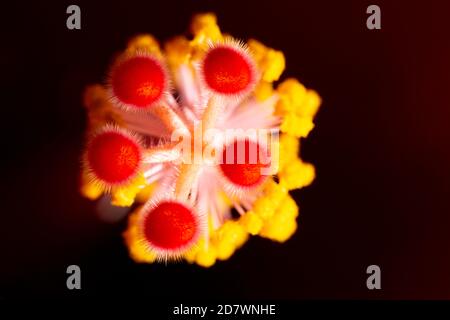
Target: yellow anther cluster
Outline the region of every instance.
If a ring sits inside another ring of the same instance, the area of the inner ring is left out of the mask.
[[[191,250],[184,256],[187,261],[192,263],[194,262],[203,267],[210,267],[218,260],[227,260],[239,248],[247,241],[249,235],[244,226],[239,220],[237,221],[229,220],[216,230],[212,231],[210,237],[209,242],[205,245],[204,239],[200,240],[198,245],[192,250]]]
[[[103,193],[103,190],[100,185],[92,182],[89,178],[87,174],[88,173],[83,172],[82,174],[81,181],[81,186],[80,191],[83,196],[91,200],[95,200],[99,198]]]
[[[256,235],[276,241],[283,242],[290,238],[297,228],[297,224],[296,219],[298,215],[298,209],[297,205],[288,192],[288,188],[270,179],[265,186],[261,197],[257,199],[254,204],[253,209],[247,212],[235,221],[229,220],[216,230],[211,231],[210,239],[208,245],[205,245],[204,239],[200,240],[198,246],[184,256],[188,262],[197,264],[204,267],[210,267],[218,260],[226,260],[240,247],[244,244],[250,235]]]
[[[155,188],[155,184],[147,184],[149,185],[145,185],[144,188],[140,189],[136,196],[136,198],[135,200],[139,203],[145,203],[150,198],[153,193]]]
[[[315,177],[315,169],[312,164],[306,163],[299,159],[296,159],[286,166],[279,172],[280,184],[289,190],[301,188],[307,186],[311,184]]]
[[[251,38],[248,42],[249,49],[250,49],[254,57],[260,71],[262,75],[262,81],[271,83],[272,82],[278,80],[285,68],[285,59],[283,53],[279,51],[269,48],[265,46],[261,43]]]
[[[205,267],[209,267],[215,264],[217,257],[216,248],[210,244],[212,243],[206,243],[202,237],[193,249],[188,251],[184,256],[185,260],[189,263],[196,263],[201,266]]]
[[[263,219],[254,212],[252,211],[247,211],[239,220],[239,221],[247,232],[252,235],[258,235],[261,230],[263,226]]]
[[[125,186],[117,188],[112,190],[112,199],[111,204],[116,206],[127,207],[132,205],[138,193],[145,188],[147,184],[145,179],[141,173],[135,179]]]
[[[223,36],[217,23],[217,18],[213,13],[196,14],[192,20],[190,30],[193,39],[189,39],[184,36],[178,36],[171,39],[164,44],[164,52],[168,66],[170,67],[170,71],[175,72],[179,66],[183,64],[189,67],[193,68],[192,62],[198,61],[202,57],[210,42],[211,41],[219,41],[223,40]]]
[[[127,46],[125,53],[146,52],[154,55],[158,57],[162,57],[160,48],[159,43],[153,36],[146,34],[141,34],[143,35],[138,35],[130,39]]]
[[[193,17],[191,24],[191,29],[190,27],[191,32],[194,37],[194,43],[205,43],[209,41],[217,41],[222,39],[222,35],[219,27],[217,23],[217,18],[215,14],[211,13],[207,13],[203,14],[198,14]]]
[[[299,149],[299,138],[306,138],[314,126],[313,119],[319,108],[321,100],[317,93],[313,90],[307,89],[296,79],[289,78],[281,83],[276,90],[279,96],[279,99],[276,105],[275,113],[283,118],[280,128],[282,133],[280,137],[280,162],[278,175],[282,186],[290,190],[301,188],[310,185],[315,177],[315,170],[313,165],[304,162],[298,157]]]
[[[265,222],[260,234],[263,237],[280,242],[283,242],[290,238],[297,228],[297,224],[296,219],[298,215],[298,208],[296,203],[290,196],[286,196],[275,211],[274,215],[269,219]]]
[[[108,123],[112,122],[120,124],[123,122],[120,117],[114,109],[109,101],[107,92],[104,86],[97,84],[88,86],[85,90],[83,99],[83,103],[88,112],[88,120],[89,130],[94,130]]]
[[[280,135],[279,146],[279,171],[281,171],[293,161],[298,159],[300,143],[299,139],[294,136],[284,133]]]
[[[314,128],[314,123],[313,125],[312,119],[308,118],[301,117],[295,114],[286,114],[283,120],[280,128],[282,132],[288,133],[296,137],[303,137],[303,138],[307,137],[310,131]]]
[[[178,36],[171,39],[165,43],[164,48],[165,52],[166,60],[171,71],[175,71],[180,65],[184,64],[188,64],[191,58],[192,50],[191,43],[186,37],[182,36]]]
[[[290,196],[287,189],[282,184],[278,184],[273,181],[270,181],[264,190],[264,194],[261,198],[257,200],[264,199],[264,203],[270,203],[266,210],[262,211],[254,211],[262,221],[262,225],[258,235],[263,237],[281,242],[286,241],[293,233],[296,229],[296,220],[298,213],[298,208],[294,200]]]
[[[256,85],[255,90],[255,96],[259,101],[263,101],[272,96],[274,92],[274,91],[272,83],[264,81],[261,81]]]

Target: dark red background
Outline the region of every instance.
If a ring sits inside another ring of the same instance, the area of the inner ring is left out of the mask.
[[[106,297],[212,298],[293,299],[313,298],[392,299],[450,299],[450,177],[449,118],[450,48],[449,5],[444,1],[376,1],[382,12],[382,30],[370,31],[365,26],[367,6],[373,1],[127,1],[101,2],[63,1],[59,3],[2,5],[0,64],[2,155],[0,298],[19,297]],[[148,32],[163,40],[186,31],[192,13],[212,10],[217,13],[222,30],[244,39],[252,37],[284,52],[287,60],[285,76],[296,77],[323,96],[323,105],[316,119],[316,128],[302,144],[302,157],[316,165],[317,177],[312,187],[294,193],[301,207],[300,228],[290,241],[282,245],[255,237],[229,260],[207,270],[189,265],[137,265],[129,259],[121,238],[125,223],[105,224],[95,216],[95,204],[81,197],[77,189],[85,119],[80,95],[86,85],[102,81],[113,53],[123,48],[128,38],[137,33]],[[70,292],[65,288],[66,266],[77,263],[82,268],[82,291]],[[366,266],[378,264],[382,271],[382,291],[369,291],[366,287]],[[66,30],[66,6],[79,4],[82,12],[82,31]]]

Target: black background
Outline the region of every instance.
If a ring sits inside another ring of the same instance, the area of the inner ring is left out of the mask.
[[[40,3],[1,4],[1,118],[2,144],[0,298],[41,297],[131,297],[182,299],[292,299],[334,298],[347,299],[450,299],[450,189],[449,106],[447,96],[450,90],[450,28],[448,24],[449,6],[443,1],[377,1],[382,13],[382,29],[371,31],[365,26],[369,1],[127,1],[108,2],[67,1]],[[95,204],[81,197],[77,188],[86,121],[81,98],[85,85],[102,81],[114,52],[122,50],[131,35],[148,31],[161,40],[187,31],[191,14],[205,11],[215,11],[222,30],[242,39],[255,38],[285,53],[288,65],[283,77],[294,76],[321,94],[323,103],[310,137],[302,142],[302,157],[316,166],[317,178],[312,186],[294,193],[301,209],[298,232],[283,245],[254,237],[229,260],[206,269],[184,264],[166,265],[137,265],[129,258],[121,237],[126,223],[106,224],[95,215]],[[82,291],[75,292],[66,289],[66,266],[78,264],[82,271]],[[382,272],[382,290],[369,291],[366,287],[366,267],[372,264],[380,265]],[[82,30],[66,30],[66,7],[78,3],[82,14]]]

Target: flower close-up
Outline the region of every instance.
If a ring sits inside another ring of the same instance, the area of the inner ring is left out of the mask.
[[[115,207],[129,207],[128,226],[123,235],[130,256],[135,262],[150,263],[159,261],[184,260],[205,267],[213,266],[218,260],[227,260],[252,236],[258,236],[282,243],[288,240],[298,228],[299,205],[289,192],[310,185],[315,177],[315,167],[300,158],[300,140],[306,138],[314,126],[313,120],[321,103],[319,95],[293,78],[282,78],[286,63],[283,53],[253,39],[244,42],[222,32],[213,13],[195,15],[190,23],[190,36],[177,36],[161,44],[150,34],[141,34],[130,39],[125,49],[116,54],[103,83],[88,86],[83,96],[88,118],[85,148],[82,158],[81,193],[92,201],[106,196]]]
[[[3,219],[0,300],[67,300],[71,304],[93,299],[117,307],[131,301],[131,310],[143,310],[135,303],[142,300],[151,319],[265,318],[299,318],[310,301],[419,300],[450,300],[450,257],[448,252],[450,217],[450,139],[448,85],[450,81],[449,0],[423,4],[413,1],[308,1],[304,0],[212,1],[129,0],[125,1],[30,2],[25,11],[22,2],[5,2],[1,84],[3,108]]]

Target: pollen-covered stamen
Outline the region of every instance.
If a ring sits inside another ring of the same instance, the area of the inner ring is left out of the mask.
[[[248,53],[237,44],[229,43],[212,47],[206,54],[202,63],[201,68],[202,75],[207,86],[215,92],[225,95],[232,95],[244,93],[252,88],[256,82],[255,67],[251,57]]]
[[[112,69],[110,82],[113,95],[117,98],[119,102],[125,105],[140,109],[148,108],[161,99],[167,86],[167,76],[164,68],[158,60],[152,56],[148,55],[137,55],[119,62]]]
[[[233,184],[239,187],[253,187],[261,184],[267,177],[267,171],[270,165],[268,162],[268,157],[263,147],[257,143],[247,139],[245,140],[236,140],[224,148],[222,154],[223,159],[220,168],[224,176]]]
[[[194,243],[198,237],[200,230],[199,220],[193,210],[180,202],[169,200],[165,200],[150,208],[144,214],[142,222],[142,231],[144,239],[150,248],[157,253],[167,256],[176,255],[190,248]]]
[[[165,162],[174,161],[180,158],[181,154],[180,155],[180,150],[176,147],[176,143],[169,143],[169,144],[157,146],[145,150],[143,162],[147,164],[154,163],[161,163]]]
[[[116,185],[125,183],[136,175],[141,164],[142,156],[141,147],[135,138],[123,131],[110,129],[102,132],[95,135],[88,144],[86,158],[88,167],[92,174],[103,183],[110,185]]]

